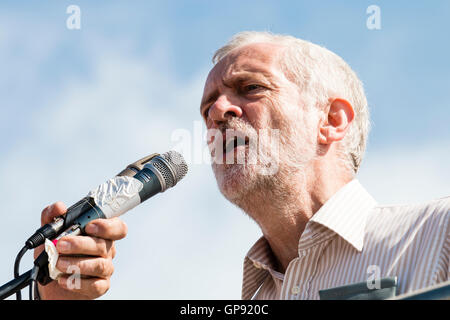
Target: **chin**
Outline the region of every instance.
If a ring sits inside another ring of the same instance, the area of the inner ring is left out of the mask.
[[[213,164],[212,168],[215,175],[218,186],[225,198],[234,203],[239,202],[239,200],[243,198],[251,191],[256,179],[256,170],[254,165],[249,165],[245,166],[240,164],[234,164],[230,165],[224,164]]]

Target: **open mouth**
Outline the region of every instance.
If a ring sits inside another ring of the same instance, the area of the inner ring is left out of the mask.
[[[223,153],[224,155],[229,152],[234,150],[240,146],[248,146],[249,142],[249,138],[247,137],[240,137],[236,136],[231,139],[227,141],[229,142],[224,141],[223,146]]]

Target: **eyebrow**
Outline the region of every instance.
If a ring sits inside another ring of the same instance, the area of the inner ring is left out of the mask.
[[[245,71],[237,72],[229,77],[229,79],[223,79],[223,85],[231,87],[232,85],[231,83],[239,82],[243,82],[249,79],[256,79],[260,81],[264,81],[270,83],[269,79],[271,78],[271,74],[260,70],[257,70],[253,71]]]
[[[273,86],[273,83],[269,79],[271,78],[271,74],[260,70],[256,70],[254,71],[244,71],[238,72],[232,75],[228,78],[222,78],[221,83],[226,87],[231,88],[235,83],[244,82],[250,79],[254,79],[263,82],[267,86]],[[211,93],[204,99],[202,101],[200,105],[200,112],[203,117],[203,110],[205,106],[211,103],[216,100],[219,95],[219,91],[216,89]]]

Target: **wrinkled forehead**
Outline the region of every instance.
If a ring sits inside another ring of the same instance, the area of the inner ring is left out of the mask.
[[[275,76],[281,72],[280,63],[280,57],[284,51],[284,47],[280,45],[268,43],[255,43],[246,45],[233,50],[218,62],[211,70],[208,75],[205,85],[205,90],[210,86],[222,81],[238,73],[244,72],[253,73],[261,73],[268,76],[272,75]]]

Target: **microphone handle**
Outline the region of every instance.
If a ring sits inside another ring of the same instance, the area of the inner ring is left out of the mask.
[[[105,218],[105,217],[102,211],[93,207],[89,209],[84,213],[80,216],[76,218],[73,225],[63,232],[55,239],[56,241],[65,236],[70,235],[78,235],[84,233],[84,228],[90,221],[101,218]],[[37,277],[37,281],[43,285],[46,285],[52,281],[53,279],[50,277],[48,267],[48,255],[45,250],[37,257],[33,264],[39,267],[39,272]]]

